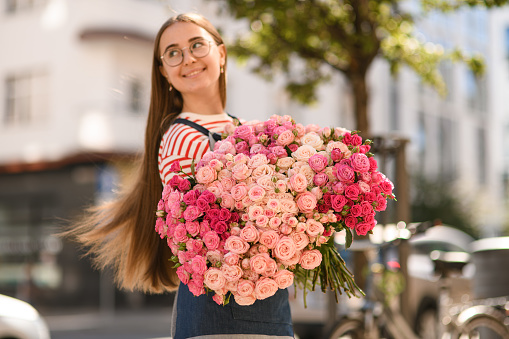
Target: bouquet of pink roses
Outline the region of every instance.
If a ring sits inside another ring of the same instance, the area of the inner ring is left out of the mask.
[[[392,182],[377,170],[377,163],[370,151],[370,140],[363,141],[359,135],[341,128],[321,128],[315,125],[304,126],[296,123],[288,116],[273,116],[265,122],[252,122],[240,126],[228,125],[223,140],[217,142],[213,151],[207,152],[192,170],[192,175],[184,175],[177,161],[170,170],[177,173],[165,187],[158,208],[156,230],[162,238],[166,237],[172,252],[179,279],[197,296],[211,291],[217,304],[226,304],[232,294],[239,305],[250,305],[258,299],[264,299],[293,284],[314,290],[317,280],[324,292],[328,286],[337,293],[345,292],[350,296],[360,291],[334,244],[334,232],[346,231],[347,247],[352,243],[352,231],[365,236],[376,225],[375,212],[385,210],[388,199],[394,199]]]

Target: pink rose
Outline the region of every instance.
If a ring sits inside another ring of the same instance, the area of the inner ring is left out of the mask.
[[[337,164],[334,166],[335,170],[335,174],[337,178],[341,181],[348,182],[352,182],[354,179],[355,175],[355,171],[350,166],[343,164]]]
[[[297,250],[301,250],[305,248],[309,243],[309,238],[305,233],[301,232],[294,232],[290,234],[290,237],[294,242]]]
[[[249,249],[249,244],[238,236],[230,236],[225,242],[224,248],[228,251],[232,252],[236,254],[241,254],[246,253]]]
[[[242,199],[246,196],[247,196],[248,191],[247,187],[244,183],[240,183],[232,187],[231,194],[233,198],[237,201],[243,200]]]
[[[369,202],[365,201],[364,201],[360,203],[361,211],[361,215],[363,216],[371,214],[373,212],[373,208],[371,204]]]
[[[227,194],[225,193],[221,195],[221,204],[220,202],[221,207],[230,209],[234,207],[235,201],[231,194]]]
[[[234,265],[223,264],[221,267],[221,271],[222,271],[224,276],[227,281],[235,281],[239,280],[242,276],[243,272],[240,266]]]
[[[377,170],[378,166],[377,165],[377,161],[372,157],[369,158],[370,167],[370,171],[372,171],[372,172]]]
[[[362,153],[355,153],[350,157],[351,163],[351,165],[354,170],[358,172],[368,172],[370,168],[370,165],[368,157],[364,154]]]
[[[251,257],[249,261],[250,269],[254,272],[261,274],[265,272],[269,258],[269,257],[267,253],[260,253]]]
[[[185,223],[187,232],[191,234],[193,237],[197,236],[200,230],[200,226],[199,222],[195,221],[188,221]]]
[[[197,206],[188,206],[185,211],[184,210],[183,216],[186,221],[192,221],[198,218],[202,213]]]
[[[349,216],[345,218],[345,222],[346,226],[352,229],[354,229],[358,222],[357,218],[352,216]]]
[[[385,210],[387,206],[387,202],[386,198],[381,195],[378,195],[376,199],[376,204],[377,204],[375,208],[376,211],[383,211]]]
[[[265,246],[270,249],[273,249],[276,245],[279,240],[279,236],[278,232],[272,230],[268,230],[261,233],[259,241],[259,243]]]
[[[204,277],[204,284],[209,288],[213,290],[219,290],[223,288],[226,282],[226,278],[225,278],[223,273],[220,269],[214,268],[210,268],[205,272]]]
[[[292,131],[290,130],[286,130],[279,134],[276,141],[276,142],[278,145],[283,146],[290,145],[288,144],[292,143],[295,138],[295,137]]]
[[[354,205],[350,208],[349,212],[349,216],[350,215],[353,217],[357,217],[361,216],[362,212],[362,207],[359,205]]]
[[[272,296],[276,293],[278,289],[278,285],[273,279],[265,277],[261,277],[257,282],[256,280],[255,289],[255,295],[257,299],[262,300]]]
[[[193,272],[199,274],[199,275],[203,275],[207,269],[206,260],[206,258],[201,256],[196,256],[191,260],[191,264]]]
[[[306,190],[308,183],[307,179],[306,179],[305,175],[299,173],[292,176],[291,176],[290,180],[290,184],[293,190],[297,192],[302,192]]]
[[[252,281],[246,280],[240,280],[238,283],[237,288],[237,292],[239,296],[245,297],[250,296],[252,295],[254,291],[255,285]]]
[[[305,192],[298,195],[297,196],[296,203],[298,207],[303,213],[307,213],[312,212],[315,207],[316,207],[317,201],[316,197],[310,192]]]
[[[254,132],[253,127],[248,125],[241,125],[236,128],[234,134],[232,135],[236,138],[239,138],[247,141],[248,139],[249,141],[250,136],[252,136]]]
[[[313,219],[308,219],[306,223],[307,224],[307,228],[306,233],[310,236],[316,236],[323,233],[324,232],[324,228],[322,224],[319,222]]]
[[[217,263],[222,261],[223,257],[222,253],[218,250],[211,250],[206,253],[207,260],[213,265],[216,265]]]
[[[240,256],[234,253],[230,252],[224,256],[224,262],[229,265],[237,265],[239,261]]]
[[[287,236],[283,236],[285,237],[281,237],[274,248],[274,250],[273,254],[278,258],[282,260],[288,260],[292,257],[293,257],[296,251],[297,251],[295,242],[289,237]]]
[[[186,224],[179,224],[175,229],[175,230],[173,235],[175,242],[180,243],[185,242],[189,239],[187,236],[187,231],[185,225]]]
[[[256,168],[260,166],[268,164],[269,162],[265,154],[255,154],[249,159],[247,165],[251,168]]]
[[[300,265],[301,263],[302,268],[311,270],[319,266],[322,260],[322,255],[319,250],[313,249],[315,250],[304,251],[300,260]]]
[[[169,169],[170,174],[171,173],[175,173],[180,172],[181,168],[180,163],[179,161],[174,161],[171,165]]]
[[[202,167],[196,172],[196,179],[198,183],[200,183],[205,184],[210,183],[216,179],[217,177],[217,173],[215,169],[214,169],[210,166],[207,165]]]
[[[274,280],[277,284],[280,289],[283,289],[288,287],[292,285],[293,283],[294,278],[294,274],[291,272],[287,270],[280,270],[275,274],[273,278]]]
[[[388,195],[392,194],[393,186],[392,182],[390,180],[386,179],[380,183],[380,187],[383,192],[384,193]]]
[[[195,279],[194,278],[188,283],[188,287],[190,291],[194,296],[198,296],[204,294],[205,292],[204,288],[203,287],[203,280]]]
[[[234,298],[236,303],[239,305],[244,306],[248,306],[254,304],[255,300],[256,302],[256,297],[253,295],[241,296],[237,294],[234,294]]]
[[[255,221],[257,226],[260,227],[264,227],[268,224],[269,220],[269,218],[265,215],[264,214],[262,215],[257,216]]]
[[[259,234],[257,228],[252,224],[247,224],[240,232],[240,238],[248,242],[256,242],[259,238]]]
[[[328,181],[328,176],[327,174],[322,172],[323,173],[317,173],[317,174],[313,176],[313,183],[317,186],[321,187],[325,186]]]
[[[310,157],[308,161],[309,165],[313,170],[314,171],[318,173],[322,171],[327,167],[328,163],[328,158],[321,154],[314,154],[314,155]]]
[[[219,245],[220,239],[218,235],[215,231],[207,231],[203,236],[203,241],[208,249],[211,250],[213,250],[217,249],[218,245]]]
[[[184,268],[184,266],[179,266],[176,271],[178,277],[181,282],[186,285],[188,284],[190,279],[190,275]]]

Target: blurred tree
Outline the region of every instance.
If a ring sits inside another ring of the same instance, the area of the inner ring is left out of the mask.
[[[470,209],[452,187],[440,180],[431,180],[419,175],[413,178],[413,184],[414,194],[412,194],[411,209],[411,214],[414,221],[425,221],[440,222],[451,226],[463,231],[475,238],[479,238],[479,231],[475,225],[473,216]]]
[[[282,71],[287,77],[287,89],[292,97],[303,103],[311,103],[316,100],[316,89],[318,85],[329,80],[333,71],[341,72],[350,83],[353,96],[356,127],[363,135],[370,135],[370,128],[368,118],[368,91],[366,83],[366,75],[375,57],[379,55],[389,62],[392,73],[396,73],[401,65],[407,65],[417,73],[424,83],[431,85],[441,94],[445,94],[446,88],[437,68],[442,60],[463,61],[477,74],[483,73],[483,59],[478,55],[469,56],[458,49],[446,51],[441,46],[418,39],[414,27],[415,17],[433,10],[452,11],[464,6],[479,6],[490,7],[505,4],[509,0],[419,0],[422,6],[421,10],[414,13],[403,9],[405,1],[399,0],[300,0],[296,1],[274,0],[224,0],[225,7],[235,18],[248,20],[251,30],[248,34],[237,37],[229,51],[243,61],[254,55],[259,62],[253,70],[269,80],[276,71]]]

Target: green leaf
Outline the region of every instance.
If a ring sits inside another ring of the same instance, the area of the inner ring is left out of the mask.
[[[351,246],[353,239],[352,231],[349,227],[345,227],[346,235],[346,240],[345,247],[348,248]]]

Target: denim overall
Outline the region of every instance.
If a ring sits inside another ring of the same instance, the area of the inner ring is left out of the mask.
[[[251,306],[239,306],[231,296],[229,303],[225,306],[216,304],[212,298],[212,293],[202,295],[195,297],[184,284],[180,284],[177,294],[176,309],[176,326],[174,339],[179,339],[210,335],[229,335],[250,334],[274,336],[293,337],[293,329],[287,289],[280,290],[273,296],[263,300],[258,300]]]

